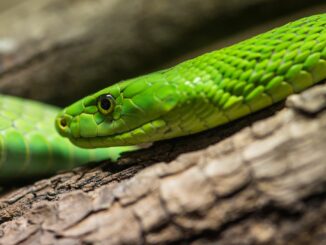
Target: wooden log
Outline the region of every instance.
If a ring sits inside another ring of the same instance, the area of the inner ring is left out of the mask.
[[[268,117],[245,127],[248,122],[246,118],[225,127],[221,127],[201,134],[155,144],[152,148],[133,153],[121,159],[118,166],[107,163],[94,167],[80,168],[75,171],[61,174],[6,194],[1,199],[0,224],[0,244],[78,244],[82,243],[93,244],[164,244],[168,243],[205,244],[216,242],[220,244],[322,244],[326,242],[326,163],[325,159],[326,139],[326,84],[312,87],[301,95],[291,96],[286,103],[286,107],[278,111],[281,105],[254,115],[251,120]],[[179,151],[187,151],[197,149],[199,144],[203,149],[179,155]],[[206,147],[202,147],[215,141],[218,142]]]

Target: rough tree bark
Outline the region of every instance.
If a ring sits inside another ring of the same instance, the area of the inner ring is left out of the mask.
[[[1,207],[0,244],[144,244],[182,243],[187,244],[266,244],[325,244],[326,239],[326,86],[324,83],[301,94],[290,97],[286,102],[287,106],[271,116],[269,114],[283,106],[279,105],[270,110],[251,116],[252,120],[269,115],[269,117],[238,130],[248,123],[247,119],[240,120],[228,126],[216,129],[197,135],[155,144],[152,148],[131,154],[121,159],[118,166],[107,163],[94,167],[82,168],[47,179],[4,195],[1,199]],[[223,140],[206,148],[177,156],[179,151],[190,150],[221,139]]]
[[[314,87],[301,94],[290,97],[287,101],[230,124],[195,135],[156,143],[152,147],[126,155],[116,164],[105,162],[84,167],[2,193],[0,199],[0,244],[164,244],[168,243],[199,244],[322,244],[326,242],[326,83]],[[15,52],[10,54],[13,59],[8,61],[8,54],[1,56],[0,91],[17,78],[22,82],[11,87],[22,86],[23,91],[33,79],[46,83],[50,65],[55,65],[53,78],[62,78],[60,65],[54,62],[66,52],[68,63],[79,60],[73,58],[75,39],[67,49],[54,48],[51,37],[48,41],[38,40],[39,44],[46,43],[51,45],[30,46],[21,54]],[[16,94],[41,98],[39,95],[18,90]],[[84,60],[74,67],[78,76]],[[51,101],[56,97],[51,90],[48,94]],[[105,74],[91,76],[94,81]],[[72,68],[62,62],[63,70]],[[43,69],[43,74],[32,74]],[[4,23],[0,14],[0,26]]]

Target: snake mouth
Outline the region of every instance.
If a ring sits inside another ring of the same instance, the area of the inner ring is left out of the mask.
[[[71,142],[76,145],[83,148],[95,148],[115,146],[120,146],[137,145],[143,143],[147,143],[155,141],[162,138],[162,136],[168,129],[167,125],[165,121],[161,119],[155,119],[144,124],[131,130],[120,133],[110,135],[106,136],[86,137],[72,137],[72,134],[68,137]]]
[[[141,124],[129,129],[125,127],[125,129],[118,132],[112,131],[116,127],[113,125],[108,127],[109,130],[99,130],[99,126],[89,114],[83,114],[83,118],[78,115],[73,116],[68,114],[64,111],[56,117],[55,126],[60,135],[67,138],[75,145],[84,148],[95,148],[117,146],[124,146],[137,145],[141,143],[147,143],[162,139],[168,130],[168,125],[164,119],[160,116],[147,121],[144,120]],[[86,125],[92,125],[89,127],[82,127],[83,131],[80,131],[83,123]],[[91,118],[91,120],[86,122],[81,120]]]

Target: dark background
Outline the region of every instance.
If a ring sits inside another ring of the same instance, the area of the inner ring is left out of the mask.
[[[217,49],[301,17],[324,12],[326,5],[323,0],[196,0],[136,0],[98,0],[94,1],[76,0],[2,0],[0,4],[0,92],[40,100],[62,106],[66,105],[88,94],[118,81],[174,65],[183,60],[211,50]]]

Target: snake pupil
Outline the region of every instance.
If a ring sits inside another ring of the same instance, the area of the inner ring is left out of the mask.
[[[112,112],[114,108],[115,104],[115,101],[112,95],[110,94],[105,94],[100,96],[99,96],[97,100],[97,105],[98,109],[102,114],[106,115]]]
[[[102,109],[107,110],[109,110],[111,106],[111,101],[109,99],[105,98],[103,98],[100,102]]]

